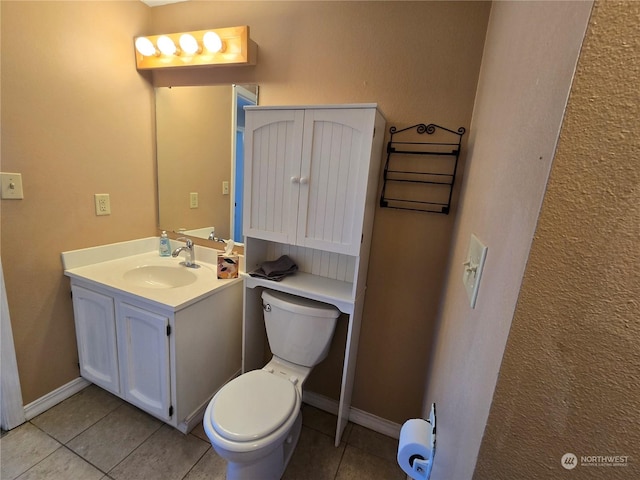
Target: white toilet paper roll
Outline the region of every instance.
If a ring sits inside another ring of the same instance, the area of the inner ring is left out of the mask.
[[[430,423],[423,419],[412,419],[405,422],[401,428],[397,458],[398,464],[406,474],[415,479],[419,479],[426,480],[431,470],[431,465],[433,460],[432,439],[431,441],[432,429]]]

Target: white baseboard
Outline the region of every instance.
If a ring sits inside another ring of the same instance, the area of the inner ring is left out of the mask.
[[[303,393],[303,402],[314,407],[329,413],[333,415],[338,415],[339,405],[337,401],[325,396],[308,391],[304,390]]]
[[[81,377],[78,377],[70,382],[24,406],[24,413],[26,420],[29,420],[51,408],[75,394],[79,392],[91,384],[90,382]]]
[[[78,377],[72,381],[47,394],[24,407],[25,419],[29,420],[51,408],[92,384],[82,377]],[[351,407],[349,413],[349,421],[369,429],[393,438],[399,438],[401,425],[356,408]],[[303,402],[337,416],[339,405],[337,401],[325,396],[311,392],[305,391],[303,395]],[[191,417],[189,424],[182,427],[189,430],[199,421],[198,417],[202,418],[203,409]]]
[[[363,426],[377,432],[398,440],[400,433],[401,425],[374,415],[359,409],[352,407],[350,409],[349,420],[353,423]]]
[[[220,389],[229,382],[241,374],[241,370],[239,369],[230,377],[210,396],[193,412],[182,422],[178,424],[176,428],[180,431],[185,434],[189,433],[194,427],[201,423],[202,423],[206,409],[208,406],[211,400]]]
[[[349,421],[390,437],[398,439],[400,433],[401,425],[390,421],[353,407],[349,409]],[[338,402],[330,398],[313,392],[305,391],[303,394],[303,402],[337,416],[339,406]]]

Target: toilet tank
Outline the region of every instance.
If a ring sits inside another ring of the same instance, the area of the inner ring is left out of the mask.
[[[307,367],[313,367],[324,359],[327,355],[338,317],[340,313],[335,306],[301,297],[292,295],[277,291],[263,290],[262,297],[265,324],[270,348],[273,354],[287,361]]]

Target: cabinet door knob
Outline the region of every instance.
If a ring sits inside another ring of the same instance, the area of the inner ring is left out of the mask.
[[[309,178],[304,176],[300,178],[299,183],[302,184],[308,184],[309,182]]]
[[[291,180],[291,183],[295,184],[300,183],[300,178],[296,176],[292,176],[290,180]]]

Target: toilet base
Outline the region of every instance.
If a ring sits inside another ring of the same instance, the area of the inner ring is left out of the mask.
[[[226,480],[280,480],[292,456],[300,436],[302,424],[302,415],[300,410],[289,434],[284,442],[267,455],[251,463],[245,463],[228,461],[227,465]]]
[[[300,437],[302,424],[302,414],[300,410],[297,417],[297,418],[291,430],[289,437],[285,441],[283,446],[284,462],[281,475],[282,476],[288,465],[292,457]]]

